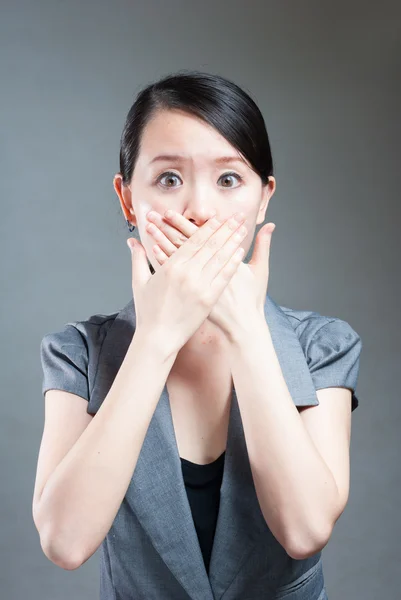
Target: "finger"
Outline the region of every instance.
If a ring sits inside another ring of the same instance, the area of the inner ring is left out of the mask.
[[[170,223],[178,230],[181,232],[188,238],[199,229],[196,225],[192,223],[182,215],[175,211],[170,210],[165,212],[164,218]],[[216,211],[214,211],[213,217]]]
[[[157,245],[154,245],[152,249],[156,258],[160,265],[162,265],[168,260],[169,256]]]
[[[215,218],[208,222],[214,229],[212,235],[207,235],[207,232],[203,234],[203,244],[198,250],[197,257],[203,269],[206,265],[206,271],[216,274],[215,270],[217,266],[217,272],[221,269],[220,260],[226,258],[227,253],[233,252],[245,236],[247,232],[244,223],[246,215],[242,214],[236,214],[227,219],[222,223],[213,225]],[[196,238],[203,228],[194,234],[183,247],[184,249],[193,240]]]
[[[154,224],[176,247],[180,247],[186,241],[189,236],[185,232],[188,231],[188,227],[185,227],[185,231],[183,233],[180,230],[179,226],[177,227],[174,223],[170,223],[166,217],[162,218],[160,214],[155,211],[151,211],[147,216],[148,221]],[[182,221],[187,224],[192,225],[185,217],[182,217]],[[197,230],[197,226],[192,226],[191,229],[193,234],[194,229]]]
[[[152,236],[163,251],[170,257],[177,248],[173,242],[169,240],[165,233],[161,231],[157,226],[152,223],[146,226],[146,231]]]
[[[133,291],[135,296],[135,288],[138,286],[143,286],[151,278],[151,273],[147,261],[146,252],[141,243],[137,240],[134,241],[133,238],[128,238],[127,244],[131,251],[132,281]]]
[[[264,281],[268,279],[269,272],[270,254],[271,242],[272,234],[275,228],[275,223],[270,223],[263,227],[258,233],[255,240],[254,249],[250,263],[254,267],[254,271],[261,280]]]
[[[210,243],[206,243],[199,252],[203,263],[203,255],[207,256],[214,246],[217,250],[203,268],[202,271],[213,284],[219,280],[222,275],[222,269],[233,261],[235,262],[239,256],[241,263],[244,250],[240,245],[248,233],[244,224],[235,230],[233,221],[230,219],[221,229],[225,229],[230,232],[227,239],[223,239],[223,244],[221,245],[217,238],[210,250]],[[221,285],[217,282],[217,286]]]
[[[187,242],[177,249],[171,257],[172,263],[183,264],[190,260],[196,256],[194,267],[198,266],[202,270],[214,254],[216,254],[241,225],[245,218],[243,214],[241,222],[237,222],[234,218],[225,219],[223,222],[214,217],[208,220],[200,227],[188,238]],[[218,270],[222,269],[220,264]]]

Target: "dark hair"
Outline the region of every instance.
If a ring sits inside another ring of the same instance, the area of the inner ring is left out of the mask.
[[[260,177],[264,186],[268,183],[268,177],[273,175],[273,162],[269,139],[263,117],[258,107],[251,97],[235,83],[221,76],[198,71],[188,71],[184,70],[167,76],[160,80],[149,85],[140,92],[128,113],[120,141],[120,171],[124,185],[130,183],[139,152],[142,133],[147,123],[159,109],[179,109],[196,116],[215,128],[248,162],[251,167]]]
[[[269,139],[262,114],[253,99],[235,83],[221,76],[204,72],[181,70],[145,87],[137,96],[127,115],[120,142],[120,171],[124,185],[130,183],[140,149],[141,136],[147,123],[159,109],[179,109],[200,118],[213,127],[240,153],[262,180],[262,185],[267,185],[269,176],[273,176],[273,162]],[[148,260],[152,273],[153,268]]]

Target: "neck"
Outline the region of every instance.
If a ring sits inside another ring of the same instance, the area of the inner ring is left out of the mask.
[[[227,340],[225,336],[219,328],[206,319],[199,328],[180,350],[177,355],[174,365],[174,369],[176,373],[181,372],[187,375],[191,372],[198,374],[201,372],[202,367],[209,368],[211,363],[216,364],[227,356]]]

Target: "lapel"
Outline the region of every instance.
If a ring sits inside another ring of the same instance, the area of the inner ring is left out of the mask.
[[[183,479],[179,454],[174,431],[168,392],[165,385],[146,434],[134,473],[126,493],[124,501],[136,515],[156,550],[170,570],[192,600],[213,600],[222,596],[234,579],[261,534],[271,535],[260,509],[254,486],[238,404],[234,386],[232,399],[219,511],[208,577],[204,564]],[[287,386],[296,405],[318,404],[316,393],[302,348],[290,320],[267,293],[264,307],[266,319]],[[117,315],[105,338],[101,349],[97,371],[91,394],[91,403],[95,412],[105,398],[121,365],[133,336],[136,322],[134,301],[132,299]]]

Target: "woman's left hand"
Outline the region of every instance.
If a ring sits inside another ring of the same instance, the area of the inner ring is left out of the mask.
[[[237,328],[254,317],[264,319],[264,304],[268,286],[270,247],[272,234],[275,228],[275,223],[268,223],[260,229],[256,237],[253,254],[248,264],[241,262],[236,272],[226,287],[210,313],[208,319],[222,330],[231,341]],[[148,216],[148,221],[152,223],[147,225],[146,230],[155,240],[157,245],[153,247],[154,254],[160,265],[164,264],[168,258],[199,228],[180,214],[172,210],[172,217],[162,216],[153,210]]]

